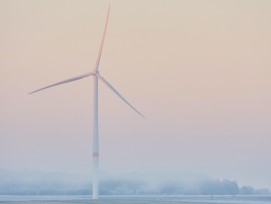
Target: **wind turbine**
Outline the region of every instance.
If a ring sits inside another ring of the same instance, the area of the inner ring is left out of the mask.
[[[79,80],[86,77],[93,76],[94,78],[94,92],[93,115],[93,144],[92,142],[93,148],[92,160],[93,164],[93,174],[92,189],[92,193],[93,199],[98,199],[99,197],[99,175],[98,177],[99,171],[99,145],[98,122],[98,81],[100,80],[132,109],[137,113],[144,118],[145,118],[142,114],[123,97],[105,78],[100,75],[99,70],[99,65],[101,57],[104,42],[106,33],[109,16],[110,10],[110,4],[109,6],[106,21],[105,26],[99,51],[94,70],[91,72],[70,78],[53,84],[47,86],[36,90],[28,94],[32,94],[42,90],[74,81]]]

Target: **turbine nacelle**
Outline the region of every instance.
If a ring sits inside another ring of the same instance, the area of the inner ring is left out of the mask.
[[[99,70],[96,70],[96,69],[91,73],[95,76],[99,74]]]

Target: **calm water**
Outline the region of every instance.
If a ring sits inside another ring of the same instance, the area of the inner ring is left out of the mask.
[[[93,204],[155,204],[153,203],[162,204],[209,204],[271,204],[271,196],[238,196],[234,197],[230,196],[213,196],[215,197],[207,196],[102,196],[99,201],[91,200],[90,196],[0,196],[0,204],[6,203],[7,204],[72,204],[70,203],[79,204],[84,204],[88,203]]]

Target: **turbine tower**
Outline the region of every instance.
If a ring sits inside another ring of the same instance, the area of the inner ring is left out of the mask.
[[[110,4],[109,6],[106,21],[105,26],[99,51],[94,70],[91,72],[74,77],[52,84],[29,93],[30,94],[46,89],[63,84],[82,79],[89,76],[93,76],[94,78],[94,87],[93,85],[94,91],[94,96],[93,101],[94,99],[93,108],[93,136],[92,140],[93,150],[92,156],[93,168],[92,193],[93,199],[98,199],[99,197],[99,145],[98,122],[98,81],[100,80],[131,108],[141,116],[145,118],[142,114],[123,97],[105,78],[100,75],[99,70],[99,65],[102,53],[103,46],[105,38],[110,10]]]

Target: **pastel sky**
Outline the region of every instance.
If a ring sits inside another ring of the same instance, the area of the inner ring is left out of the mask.
[[[101,74],[147,117],[144,121],[102,84],[99,88],[100,138],[100,167],[104,172],[154,171],[196,172],[206,174],[214,178],[237,180],[240,184],[271,188],[270,174],[271,170],[271,106],[271,56],[271,1],[265,0],[142,0],[135,1],[119,0],[111,0],[111,11],[105,44],[100,66]],[[50,0],[46,1],[26,0],[0,0],[0,142],[0,168],[11,169],[34,169],[48,171],[91,172],[92,98],[92,77],[33,95],[27,93],[48,84],[91,71],[94,67],[109,2],[105,0],[100,1],[80,0]]]

